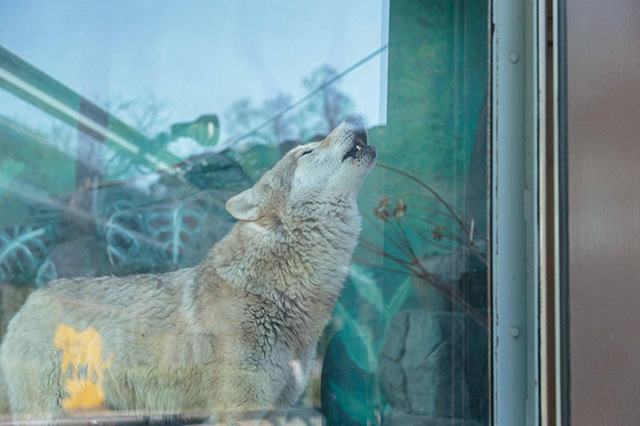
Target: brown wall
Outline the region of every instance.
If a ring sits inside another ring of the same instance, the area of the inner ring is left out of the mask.
[[[569,272],[571,395],[571,423],[575,426],[598,425],[640,425],[640,0],[567,0],[567,59],[569,227]]]

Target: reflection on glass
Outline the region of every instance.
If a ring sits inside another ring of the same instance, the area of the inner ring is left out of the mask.
[[[64,310],[79,313],[74,324],[30,313],[20,314],[11,327],[51,327],[50,344],[65,375],[59,402],[66,416],[106,417],[116,415],[180,415],[185,422],[206,419],[212,406],[194,398],[192,409],[168,408],[142,414],[143,404],[127,404],[127,397],[142,401],[153,394],[141,386],[116,404],[109,398],[108,376],[133,369],[146,380],[160,382],[160,372],[117,360],[122,354],[107,345],[136,346],[124,337],[132,331],[147,339],[151,325],[132,319],[127,330],[91,323],[104,310],[117,317],[114,301],[124,295],[139,306],[150,303],[142,288],[145,274],[182,274],[207,261],[207,253],[250,211],[224,208],[228,199],[251,188],[283,157],[303,154],[294,147],[320,142],[352,112],[362,114],[370,145],[377,146],[378,160],[357,197],[363,225],[344,286],[312,355],[306,361],[292,355],[282,364],[300,395],[280,407],[292,422],[297,417],[339,425],[379,424],[401,425],[442,421],[468,425],[489,424],[489,325],[487,213],[487,3],[466,1],[296,2],[266,5],[245,1],[154,6],[140,1],[117,7],[73,1],[55,5],[32,2],[0,6],[0,284],[2,299],[1,335],[32,292],[59,278],[75,278],[65,294]],[[212,348],[190,345],[175,331],[156,332],[153,341],[162,342],[140,356],[155,366]],[[250,377],[242,368],[224,368],[218,377],[228,377],[227,391],[214,408],[227,410],[237,383]],[[242,321],[230,305],[212,322],[234,328]],[[35,32],[32,37],[17,37],[28,19]],[[185,379],[176,379],[186,394],[197,387]],[[87,311],[73,303],[101,299]],[[2,392],[0,406],[9,417],[8,396]],[[270,338],[278,339],[295,329],[290,324]],[[235,406],[259,415],[264,406]],[[112,299],[96,297],[102,290],[114,295]],[[37,372],[42,358],[27,366]],[[89,277],[121,277],[93,282]]]
[[[71,327],[61,324],[56,329],[53,342],[54,347],[61,352],[61,358],[59,368],[62,373],[71,373],[64,380],[64,390],[66,394],[60,403],[64,411],[75,411],[81,409],[90,409],[100,407],[104,404],[104,391],[102,387],[104,371],[112,365],[113,353],[110,354],[111,361],[108,363],[104,361],[100,333],[92,327],[80,332]],[[79,372],[84,368],[83,375]]]

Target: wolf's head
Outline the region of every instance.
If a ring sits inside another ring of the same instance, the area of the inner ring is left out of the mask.
[[[244,221],[260,222],[266,224],[273,223],[273,218],[280,222],[286,222],[286,215],[301,215],[312,214],[314,210],[322,210],[322,205],[338,208],[354,208],[358,192],[364,180],[374,166],[377,156],[375,147],[368,145],[366,131],[360,116],[352,113],[322,141],[306,144],[293,149],[289,152],[251,188],[229,199],[226,205],[228,212],[237,219]]]

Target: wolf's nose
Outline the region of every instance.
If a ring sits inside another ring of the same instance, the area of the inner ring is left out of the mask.
[[[363,128],[364,126],[362,118],[359,114],[349,114],[345,117],[344,122],[358,128]]]

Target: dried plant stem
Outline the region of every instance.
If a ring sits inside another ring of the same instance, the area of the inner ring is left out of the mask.
[[[409,252],[410,261],[398,258],[389,254],[365,239],[361,239],[363,249],[391,260],[406,270],[407,272],[379,265],[374,265],[366,261],[356,260],[361,264],[404,275],[408,275],[425,281],[431,285],[462,311],[470,315],[471,318],[484,328],[488,328],[487,319],[474,308],[457,292],[437,279],[434,275],[427,271],[418,259],[407,235],[400,223],[395,223],[396,231],[400,234],[404,244]],[[379,226],[376,226],[379,232],[385,233]]]
[[[408,276],[412,276],[413,274],[408,272],[408,271],[391,268],[379,265],[376,265],[369,262],[367,262],[359,258],[354,256],[353,258],[354,262],[355,262],[362,265],[367,266],[386,271],[403,275]]]
[[[409,226],[412,231],[424,237],[423,232],[430,233],[433,237],[435,232],[441,237],[461,245],[485,264],[487,264],[486,256],[479,252],[473,241],[473,235],[475,223],[471,220],[471,230],[467,228],[466,224],[461,215],[430,186],[411,174],[389,166],[378,164],[378,167],[395,172],[415,182],[428,191],[429,194],[403,193],[392,196],[397,200],[395,209],[391,215],[387,209],[389,203],[387,198],[382,198],[375,212],[383,224],[379,224],[363,211],[362,216],[383,236],[384,240],[390,242],[406,259],[391,255],[375,244],[361,237],[361,245],[363,249],[392,261],[403,269],[390,268],[382,265],[375,265],[359,259],[358,263],[391,272],[413,277],[430,285],[450,301],[458,309],[466,313],[484,329],[488,329],[488,318],[470,304],[462,294],[425,269],[425,265],[421,263],[415,251],[405,226]],[[431,219],[412,214],[405,213],[408,206],[413,209],[426,211],[452,219],[458,224],[465,237],[456,236],[457,232],[448,232],[435,221]],[[447,211],[412,204],[406,205],[400,197],[410,197],[434,199],[444,207]],[[444,250],[452,250],[452,247],[445,247],[434,242],[429,238],[429,244]],[[428,229],[426,225],[432,225],[434,229]]]
[[[453,241],[463,244],[468,244],[468,242],[449,233],[441,229],[437,229],[441,226],[436,223],[436,222],[413,215],[407,213],[406,217],[409,218],[432,225],[436,227],[436,229],[429,229],[422,226],[417,226],[418,229],[429,231],[433,232],[434,231],[447,238]]]
[[[377,167],[380,167],[397,173],[415,182],[424,188],[438,200],[449,212],[459,225],[467,237],[470,238],[469,233],[462,219],[451,205],[438,194],[433,188],[422,181],[413,175],[404,171],[385,165],[378,163]]]
[[[429,212],[434,214],[443,216],[448,217],[450,217],[450,214],[448,212],[444,212],[440,210],[433,208],[426,207],[411,203],[408,203],[407,206],[412,210],[421,210]]]
[[[429,242],[429,246],[443,250],[450,251],[453,247],[442,244],[435,243],[435,242],[430,240]],[[430,234],[431,232],[432,231],[416,230],[420,235],[427,239],[430,237],[423,235],[426,234]],[[450,241],[452,240],[448,240],[446,241]]]
[[[426,198],[432,200],[439,201],[433,196],[428,194],[409,192],[403,192],[401,193],[393,194],[394,197],[413,198]]]
[[[375,229],[379,232],[401,252],[406,256],[411,257],[410,253],[395,240],[386,233],[384,229],[379,226],[370,216],[363,212],[361,212],[362,216],[371,224],[373,225]]]
[[[388,253],[376,246],[371,243],[365,239],[361,238],[360,242],[361,242],[362,247],[371,252],[375,254],[383,256],[400,264],[405,265],[412,265],[412,262],[398,258]]]
[[[485,329],[488,329],[488,323],[487,318],[470,305],[459,293],[443,283],[439,281],[432,275],[427,273],[425,276],[418,277],[426,281],[455,305],[459,307],[461,311],[466,313],[481,326]]]

